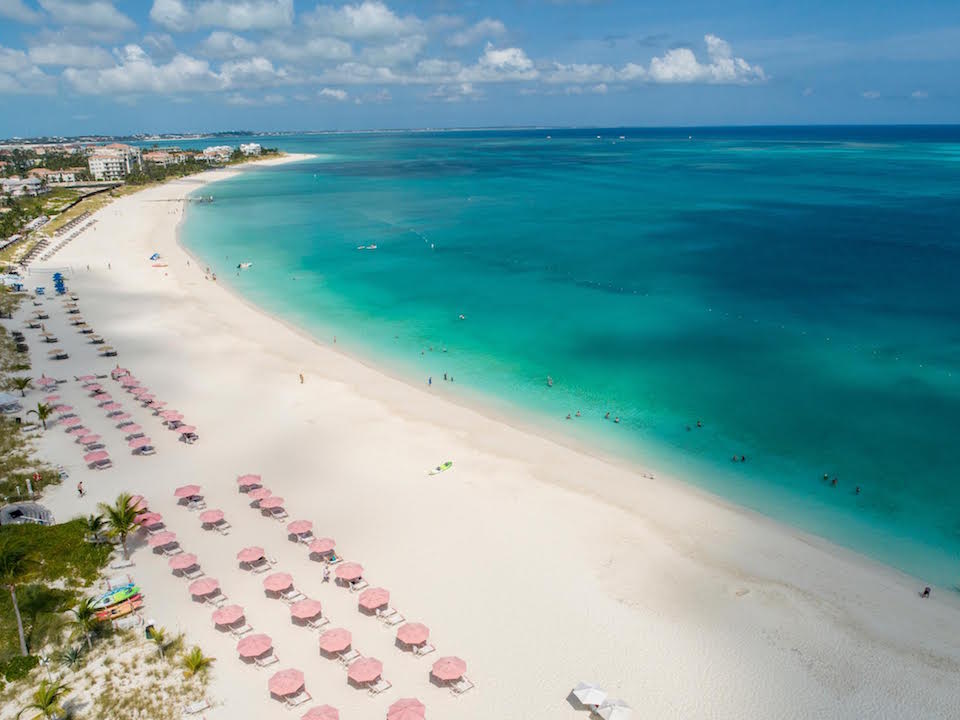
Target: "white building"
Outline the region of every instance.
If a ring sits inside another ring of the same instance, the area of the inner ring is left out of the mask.
[[[239,148],[245,156],[260,155],[262,150],[261,144],[256,143],[250,143],[246,144],[240,144]]]
[[[27,196],[36,196],[47,191],[40,179],[33,177],[22,179],[18,177],[0,179],[0,190],[2,190],[2,194],[14,197]]]
[[[139,148],[117,143],[98,148],[89,156],[88,161],[91,175],[97,180],[120,180],[141,167],[141,152]]]
[[[209,162],[225,162],[229,160],[233,152],[233,148],[230,146],[212,146],[204,149],[198,159]]]
[[[44,181],[48,184],[57,183],[72,183],[77,181],[77,175],[82,172],[82,168],[68,168],[60,170],[52,170],[44,168],[35,168],[28,171],[28,175]]]

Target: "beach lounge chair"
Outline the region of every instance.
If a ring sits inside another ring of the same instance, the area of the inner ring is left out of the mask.
[[[196,715],[211,707],[206,699],[202,699],[186,705],[183,709],[183,714],[189,716]]]
[[[197,567],[192,570],[182,572],[182,576],[188,579],[195,579],[205,575],[204,571],[201,568]]]
[[[280,593],[280,597],[288,604],[304,599],[306,596],[295,587],[292,587],[287,590]]]
[[[376,609],[375,614],[378,619],[384,620],[397,614],[396,608],[388,607],[385,609]]]
[[[355,582],[350,583],[350,592],[357,592],[364,589],[368,587],[368,584],[366,580],[361,578]]]
[[[382,678],[379,678],[368,686],[368,691],[370,695],[376,695],[386,691],[392,687],[392,683]]]
[[[325,561],[329,565],[334,565],[339,563],[343,561],[343,559],[340,555],[332,554],[327,556]]]
[[[412,651],[414,655],[421,656],[429,654],[435,651],[435,647],[427,643],[419,646],[414,646]]]
[[[310,627],[314,629],[320,629],[327,625],[331,621],[326,617],[321,615],[309,620],[305,623]]]
[[[162,553],[166,556],[171,556],[181,554],[183,553],[183,549],[177,544],[173,544],[162,547]]]
[[[404,616],[398,612],[388,617],[384,620],[384,624],[391,627],[398,625],[406,621],[405,620]]]
[[[275,653],[271,652],[270,654],[262,656],[255,658],[255,664],[259,667],[267,667],[276,663],[279,662],[279,658]]]
[[[110,563],[110,569],[122,569],[132,567],[134,564],[132,560],[121,558]],[[96,542],[102,542],[101,540]]]
[[[285,696],[285,702],[289,708],[296,707],[311,700],[312,696],[304,689],[303,689],[294,695]]]
[[[248,633],[252,632],[253,628],[247,622],[239,626],[231,626],[229,629],[230,634],[238,638],[242,637]]]
[[[338,655],[339,660],[342,664],[346,666],[363,656],[356,649],[352,648],[351,649]]]
[[[228,597],[222,593],[218,593],[218,594],[206,596],[205,601],[207,603],[219,607],[223,606],[228,600]]]
[[[461,695],[474,687],[474,685],[465,675],[458,680],[450,684],[450,690],[455,695]]]
[[[218,532],[224,535],[228,535],[232,526],[226,521],[222,521],[214,525],[214,529]]]
[[[281,508],[276,508],[271,511],[271,517],[279,521],[288,518],[288,514],[284,508],[280,507]]]
[[[205,509],[207,506],[205,500],[202,498],[188,502],[187,506],[189,510],[194,510]]]

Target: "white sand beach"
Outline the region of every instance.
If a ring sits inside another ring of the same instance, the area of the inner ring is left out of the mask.
[[[670,478],[649,479],[633,468],[582,453],[384,374],[295,331],[242,301],[205,274],[176,243],[184,197],[199,186],[246,170],[230,169],[170,182],[118,200],[96,214],[97,223],[46,261],[33,266],[29,284],[52,286],[48,272],[62,270],[87,322],[120,353],[105,359],[69,323],[60,298],[47,297],[48,327],[61,341],[49,346],[27,331],[34,371],[69,380],[56,390],[90,429],[101,435],[115,466],[100,472],[83,466],[83,450],[55,422],[41,438],[41,454],[70,468],[70,478],[45,498],[59,520],[90,512],[122,491],[142,494],[230,599],[243,606],[254,630],[270,635],[280,663],[263,669],[240,662],[233,637],[214,628],[209,607],[191,599],[184,581],[138,537],[131,570],[146,595],[145,615],[172,630],[179,629],[216,658],[207,719],[285,717],[281,703],[269,696],[266,681],[276,669],[300,668],[314,701],[285,716],[296,717],[313,704],[333,704],[345,719],[375,720],[398,698],[416,697],[427,706],[426,718],[557,720],[589,717],[566,699],[578,680],[597,683],[635,708],[634,717],[659,719],[956,718],[960,704],[960,595],[938,587],[927,601],[917,597],[922,583],[829,544],[734,507]],[[357,611],[357,594],[322,580],[322,566],[286,536],[285,524],[262,516],[237,489],[236,477],[258,473],[294,519],[312,520],[314,535],[334,537],[343,559],[362,563],[368,583],[390,590],[390,603],[408,620],[427,624],[436,652],[420,659],[395,647],[396,629]],[[320,601],[332,627],[347,628],[359,653],[379,659],[392,688],[375,697],[348,685],[344,667],[318,654],[316,631],[292,625],[287,604],[265,596],[261,576],[238,568],[236,553],[250,545],[261,545],[304,594]],[[156,456],[138,457],[73,376],[109,372],[118,362],[198,429],[199,441],[188,446],[109,378],[103,385],[155,442]],[[201,485],[208,508],[222,509],[233,530],[225,536],[202,528],[196,512],[177,505],[173,489],[188,482]],[[427,674],[437,657],[460,656],[475,687],[460,697],[431,683]],[[448,458],[456,462],[451,471],[432,477],[427,471]],[[64,347],[70,359],[48,360],[50,347]],[[34,404],[47,393],[33,389],[24,403]],[[79,500],[74,487],[81,479],[88,494]],[[22,327],[28,302],[12,324]],[[165,268],[147,259],[156,250]]]

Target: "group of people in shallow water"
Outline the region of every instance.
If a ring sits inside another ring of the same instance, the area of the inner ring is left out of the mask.
[[[838,487],[838,478],[835,476],[831,479],[827,473],[824,473],[823,478],[823,482],[829,482],[830,486],[835,488]],[[861,495],[861,488],[859,485],[855,487],[854,493],[857,495]]]
[[[581,413],[578,409],[573,417],[570,412],[566,415],[566,419],[570,421],[574,417],[581,418]],[[604,419],[609,421],[610,417],[610,413],[609,411],[605,413]],[[616,416],[613,421],[618,424],[620,423],[620,416]]]

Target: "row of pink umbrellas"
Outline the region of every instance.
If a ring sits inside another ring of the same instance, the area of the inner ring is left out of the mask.
[[[73,407],[65,404],[59,404],[54,407],[54,411],[58,413],[58,422],[67,428],[66,433],[74,436],[77,443],[89,449],[89,446],[99,444],[101,436],[93,433],[82,425],[82,420],[73,413]],[[83,458],[86,465],[95,465],[109,461],[109,453],[101,448],[86,453]],[[59,401],[59,396],[49,395],[48,399],[54,397]]]

